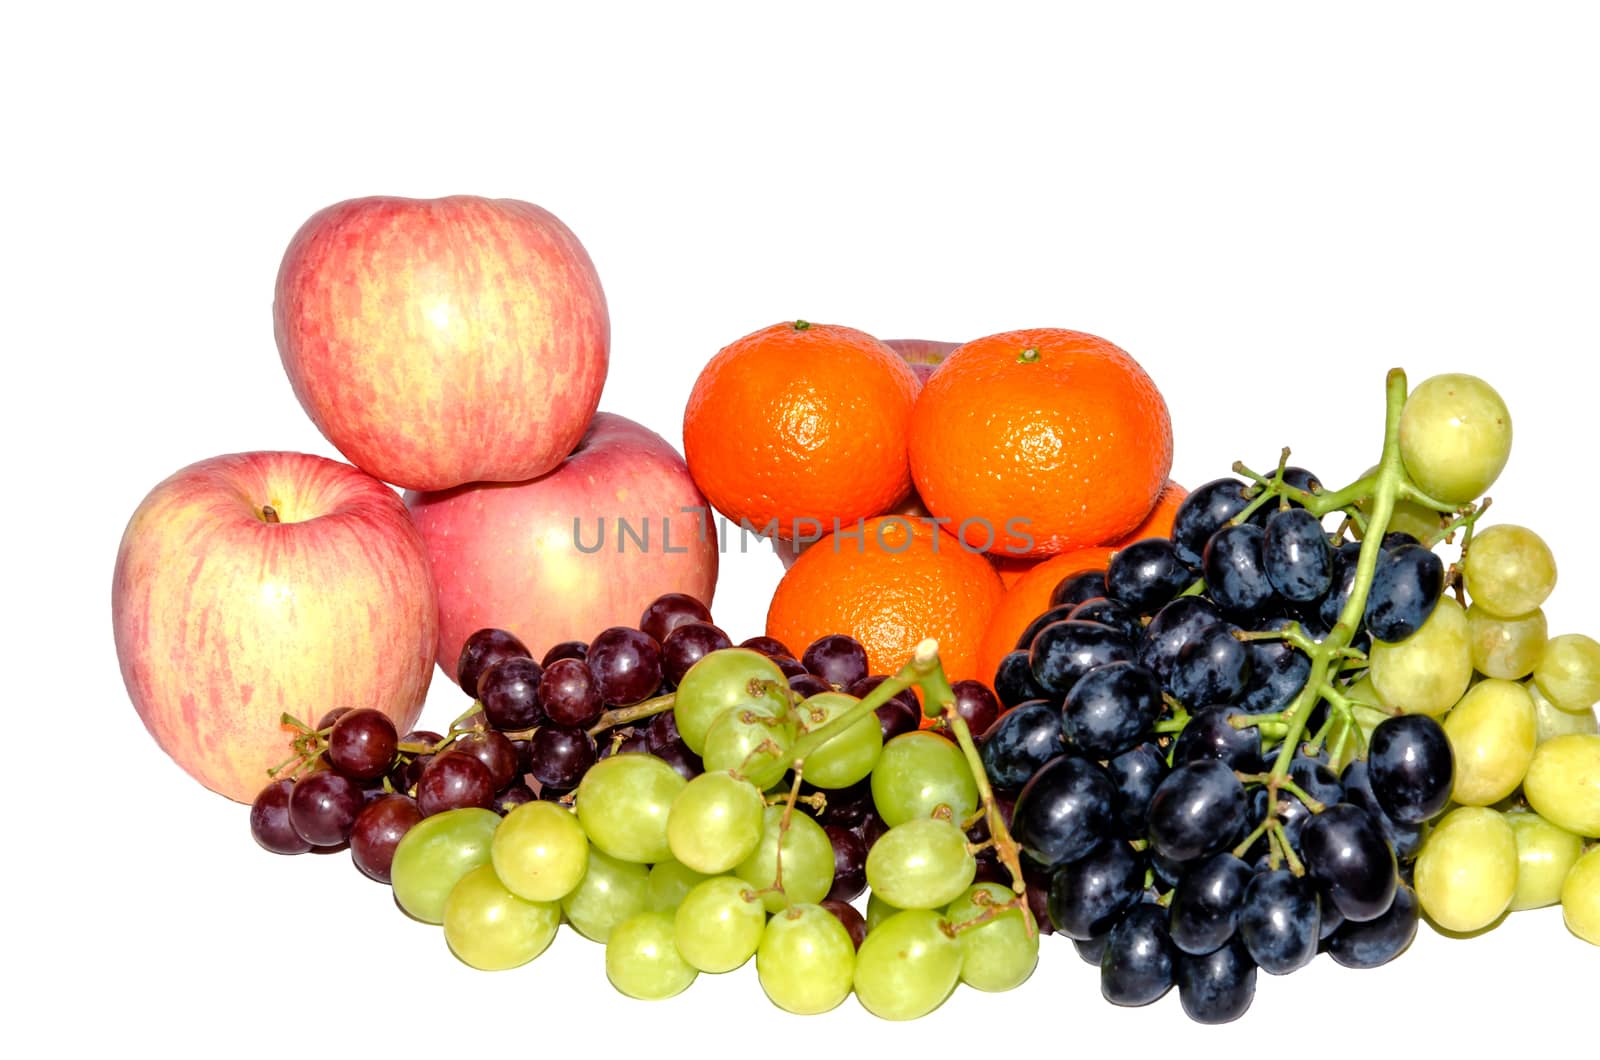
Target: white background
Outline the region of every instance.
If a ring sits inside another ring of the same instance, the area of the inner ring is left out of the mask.
[[[1263,976],[1254,1008],[1236,1031],[1188,1025],[1173,994],[1149,1010],[1114,1010],[1065,940],[1047,938],[1035,978],[1008,996],[963,993],[916,1025],[880,1024],[854,1003],[805,1023],[767,1004],[751,969],[701,981],[666,1004],[629,1002],[606,984],[600,949],[567,932],[532,966],[495,976],[470,972],[340,856],[273,858],[251,843],[244,811],[190,782],[146,737],[120,685],[107,618],[112,559],[124,521],[150,486],[183,464],[222,452],[277,447],[336,455],[300,412],[278,364],[269,319],[273,279],[287,238],[313,210],[352,195],[472,193],[527,198],[557,212],[585,241],[605,282],[614,326],[613,371],[602,403],[680,442],[680,409],[701,363],[728,341],[782,318],[847,323],[886,337],[962,339],[1023,326],[1069,326],[1105,335],[1139,357],[1166,393],[1177,434],[1176,477],[1190,486],[1288,444],[1328,481],[1346,481],[1377,455],[1384,370],[1478,372],[1498,386],[1515,416],[1516,450],[1495,495],[1498,518],[1535,525],[1558,552],[1564,578],[1547,610],[1553,632],[1595,628],[1594,358],[1600,353],[1596,23],[1586,5],[1340,4],[1317,16],[1284,4],[1132,6],[1115,16],[977,5],[680,5],[498,9],[458,3],[431,8],[263,5],[251,13],[37,6],[4,28],[6,452],[10,735],[5,883],[8,1039],[212,1057],[298,1050],[430,1055],[434,1044],[479,1054],[718,1050],[788,1053],[791,1033],[828,1052],[1133,1047],[1219,1052],[1241,1041],[1399,1046],[1416,1030],[1440,1053],[1507,1034],[1547,1052],[1591,1037],[1600,953],[1568,936],[1554,910],[1519,915],[1486,937],[1450,941],[1425,928],[1410,954],[1378,972],[1345,971],[1325,959],[1284,981]],[[780,566],[769,553],[727,557],[715,611],[736,638],[758,633]],[[441,676],[424,718],[443,725],[460,696]]]

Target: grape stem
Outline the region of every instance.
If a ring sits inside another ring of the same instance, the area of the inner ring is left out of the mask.
[[[596,736],[609,729],[629,724],[673,709],[675,702],[675,694],[670,693],[651,698],[630,706],[606,711],[588,731],[589,735]]]

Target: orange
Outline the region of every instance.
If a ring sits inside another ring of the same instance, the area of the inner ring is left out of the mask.
[[[1188,495],[1188,491],[1176,482],[1169,479],[1158,497],[1154,507],[1141,525],[1127,535],[1119,544],[1123,547],[1144,539],[1154,537],[1169,537],[1177,511]]]
[[[1043,561],[1038,559],[1032,559],[990,554],[991,562],[1000,576],[1003,584],[1007,589],[1011,588],[1023,575]]]
[[[1058,583],[1069,575],[1090,570],[1105,569],[1115,549],[1101,547],[1093,547],[1065,553],[1038,564],[1022,576],[1006,592],[991,616],[978,653],[977,666],[980,679],[991,686],[1000,660],[1016,647],[1016,642],[1029,623],[1049,608],[1051,595]]]
[[[971,546],[1018,555],[1049,556],[1079,548],[1119,542],[1147,517],[1166,483],[1172,462],[1172,434],[1168,409],[1151,379],[1127,353],[1102,338],[1061,328],[1013,331],[969,342],[952,353],[927,380],[916,402],[909,441],[912,476],[925,503]]]
[[[762,532],[790,538],[813,537],[885,511],[911,492],[906,439],[918,381],[903,359],[871,335],[846,327],[795,321],[774,325],[740,339],[718,352],[698,376],[684,413],[684,449],[691,476],[712,505],[733,521],[743,520]]]
[[[821,540],[802,553],[780,581],[768,611],[766,632],[799,652],[823,635],[842,632],[856,638],[866,650],[871,673],[893,675],[905,664],[921,639],[937,639],[941,661],[951,682],[981,676],[977,663],[980,642],[1004,590],[999,577],[986,558],[923,521],[896,515],[867,519],[857,535],[851,530]]]

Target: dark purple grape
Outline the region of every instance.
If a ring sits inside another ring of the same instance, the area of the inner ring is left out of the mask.
[[[1075,606],[1067,617],[1073,620],[1094,622],[1111,627],[1131,643],[1137,643],[1145,629],[1138,616],[1122,604],[1104,597],[1096,597]]]
[[[652,753],[663,747],[682,742],[681,734],[677,726],[675,712],[671,710],[666,710],[652,717],[645,728],[649,749]]]
[[[1334,960],[1345,967],[1358,968],[1372,968],[1387,963],[1408,948],[1418,931],[1419,908],[1415,893],[1409,885],[1401,884],[1388,911],[1372,921],[1346,923],[1333,933],[1327,948]]]
[[[854,947],[858,949],[865,939],[867,932],[865,920],[861,913],[847,902],[833,899],[824,899],[819,905],[835,916],[847,930]]]
[[[518,731],[533,727],[544,719],[540,700],[543,669],[529,657],[514,657],[498,662],[483,672],[477,682],[479,701],[482,705],[484,715],[490,725],[503,731]]]
[[[456,667],[457,684],[470,696],[481,699],[479,684],[482,675],[498,663],[513,658],[531,659],[531,654],[521,640],[511,633],[502,629],[485,628],[475,632],[464,642]]]
[[[396,848],[407,832],[423,818],[414,800],[404,795],[389,794],[367,805],[356,818],[349,839],[353,863],[362,873],[381,883],[389,883],[391,865]]]
[[[638,629],[662,645],[672,631],[682,625],[693,622],[710,623],[712,618],[709,608],[695,597],[681,593],[667,593],[648,604],[638,623]]]
[[[1343,800],[1343,788],[1337,776],[1324,763],[1298,754],[1292,761],[1289,772],[1290,779],[1313,799],[1325,805],[1332,805]]]
[[[428,764],[434,759],[434,753],[424,753],[413,756],[410,760],[397,764],[391,772],[390,779],[392,786],[401,793],[410,793],[419,781]]]
[[[1367,763],[1372,791],[1390,819],[1418,825],[1438,814],[1449,801],[1453,785],[1454,761],[1452,748],[1441,725],[1428,715],[1413,714],[1388,718],[1378,724],[1371,734]]]
[[[784,675],[786,679],[808,673],[805,667],[796,659],[786,656],[771,656],[771,660]]]
[[[1018,791],[1047,763],[1064,753],[1061,712],[1048,701],[1040,699],[1019,704],[1001,716],[982,737],[979,743],[979,755],[990,783],[1001,790]]]
[[[1243,785],[1232,769],[1222,762],[1213,759],[1184,764],[1173,770],[1161,784],[1152,799],[1149,812],[1149,836],[1153,848],[1160,854],[1178,861],[1186,861],[1219,851],[1233,842],[1244,820],[1247,799]]]
[[[1246,524],[1238,526],[1227,526],[1217,531],[1207,543],[1203,552],[1202,567],[1209,597],[1226,613],[1236,617],[1257,618],[1264,615],[1277,598],[1264,566],[1264,531],[1258,526]]]
[[[1165,910],[1153,903],[1141,903],[1130,910],[1107,935],[1100,963],[1102,996],[1112,1003],[1125,1006],[1142,1006],[1156,1001],[1170,990],[1174,981],[1176,955],[1168,935]]]
[[[1319,899],[1316,884],[1307,877],[1297,877],[1287,870],[1280,869],[1254,875],[1246,888],[1238,919],[1238,935],[1255,963],[1270,974],[1288,974],[1310,963],[1317,953],[1319,936]]]
[[[1192,714],[1211,707],[1232,703],[1244,692],[1250,673],[1250,658],[1246,645],[1235,637],[1238,627],[1228,622],[1221,622],[1206,627],[1196,632],[1180,651],[1166,687]]]
[[[316,847],[333,847],[345,842],[364,803],[359,786],[345,775],[329,770],[322,770],[302,777],[295,783],[288,800],[288,815],[291,826],[307,842]]]
[[[835,688],[846,689],[869,674],[868,661],[865,649],[852,637],[841,634],[832,634],[820,638],[807,647],[800,661],[806,670],[816,675]]]
[[[1003,706],[1010,707],[1029,700],[1044,698],[1046,693],[1033,678],[1027,650],[1014,650],[1003,657],[994,676],[993,686],[997,696]]]
[[[1184,499],[1174,517],[1171,539],[1178,558],[1189,567],[1200,567],[1202,551],[1211,537],[1249,504],[1245,484],[1234,478],[1221,478],[1199,486]]]
[[[479,760],[488,770],[492,787],[497,792],[520,778],[521,758],[511,741],[500,733],[492,731],[480,731],[463,734],[451,745],[450,749],[471,755]]]
[[[360,708],[345,714],[336,721],[329,735],[327,752],[333,768],[354,780],[372,780],[382,776],[393,766],[399,737],[391,719],[380,711]]]
[[[552,646],[545,654],[541,661],[541,665],[546,668],[562,659],[575,659],[582,661],[587,659],[589,647],[588,643],[583,641],[564,641]]]
[[[970,733],[975,736],[986,732],[1000,715],[1000,706],[997,699],[987,686],[976,680],[961,680],[952,685],[956,713],[966,722]]]
[[[1017,639],[1014,650],[1026,651],[1030,649],[1039,632],[1050,624],[1069,619],[1079,605],[1069,603],[1052,607],[1035,617],[1024,629]]]
[[[1129,839],[1144,837],[1149,804],[1156,790],[1169,771],[1164,753],[1155,743],[1145,742],[1107,761],[1104,769],[1119,793],[1116,811],[1120,834]]]
[[[653,638],[639,630],[625,627],[613,627],[602,632],[592,641],[587,661],[605,703],[620,706],[626,706],[641,702],[656,693],[662,681],[662,675],[659,645]]]
[[[1085,940],[1109,932],[1125,912],[1139,903],[1144,884],[1145,864],[1126,842],[1114,841],[1104,844],[1084,857],[1059,867],[1052,873],[1047,905],[1051,921],[1057,932],[1075,939]]]
[[[1222,620],[1221,612],[1210,602],[1198,596],[1178,597],[1163,607],[1150,622],[1138,647],[1138,661],[1158,675],[1164,682],[1169,679],[1183,647],[1203,629]]]
[[[875,813],[875,807],[871,800],[870,777],[842,789],[818,789],[809,784],[803,784],[803,795],[813,796],[821,792],[825,805],[821,811],[812,813],[820,824],[855,829],[864,818]],[[803,803],[798,808],[805,808]]]
[[[725,632],[716,626],[707,622],[689,622],[674,628],[662,644],[661,662],[664,679],[674,687],[681,683],[684,676],[693,665],[706,655],[732,646],[731,640]]]
[[[976,864],[973,884],[996,883],[1010,888],[1012,881],[1009,871],[990,851],[984,851],[975,857]]]
[[[424,817],[452,809],[470,807],[491,808],[496,790],[488,768],[474,756],[461,751],[447,750],[434,756],[424,769],[417,783],[416,802]]]
[[[753,650],[770,658],[783,657],[794,658],[794,653],[780,641],[774,638],[766,636],[754,636],[740,643],[739,647]]]
[[[886,822],[874,811],[862,819],[853,829],[860,838],[869,851],[873,845],[888,829]]]
[[[542,785],[563,789],[574,788],[597,759],[596,741],[583,730],[554,725],[542,726],[533,736],[530,749],[529,773]],[[641,734],[637,734],[642,742],[646,738]]]
[[[649,752],[668,764],[686,780],[691,780],[705,771],[702,759],[688,748],[682,741],[674,744],[669,744]]]
[[[1062,605],[1077,605],[1094,598],[1103,598],[1109,595],[1105,570],[1088,570],[1067,575],[1053,589],[1050,599],[1050,605],[1054,607]]]
[[[1205,1024],[1221,1024],[1231,1022],[1244,1014],[1254,999],[1257,969],[1241,940],[1236,936],[1212,953],[1200,956],[1184,954],[1179,957],[1174,977],[1184,1011],[1194,1021]]]
[[[1135,746],[1160,716],[1164,705],[1159,680],[1153,672],[1132,661],[1108,663],[1089,671],[1070,690],[1061,709],[1061,729],[1068,743],[1089,757],[1098,760],[1109,759]]]
[[[1117,795],[1108,778],[1094,763],[1076,756],[1063,755],[1049,762],[1030,779],[1018,795],[1012,819],[1012,835],[1034,861],[1051,868],[1086,856],[1114,833],[1113,811]]]
[[[1391,643],[1406,640],[1427,621],[1441,597],[1444,585],[1444,568],[1442,560],[1434,553],[1418,545],[1405,545],[1380,555],[1370,588],[1365,613],[1365,625],[1374,638]]]
[[[285,778],[272,781],[259,792],[252,804],[249,817],[251,832],[258,844],[270,852],[288,855],[304,853],[313,846],[295,830],[290,820],[289,804],[294,784],[292,779]]]
[[[788,685],[791,691],[803,698],[809,698],[814,695],[832,691],[832,687],[821,678],[813,674],[807,673],[794,676],[788,679]]]
[[[1107,590],[1111,598],[1138,614],[1152,614],[1173,599],[1195,579],[1194,574],[1178,555],[1171,541],[1165,538],[1147,538],[1117,552],[1110,561],[1106,577]]]
[[[501,816],[505,816],[518,806],[537,800],[538,796],[534,792],[527,784],[519,781],[508,786],[496,795],[492,808]]]
[[[1259,729],[1255,727],[1238,728],[1233,725],[1233,718],[1246,717],[1237,706],[1205,711],[1191,718],[1178,737],[1173,754],[1174,765],[1182,765],[1209,759],[1223,762],[1231,769],[1247,773],[1258,773],[1265,767]]]
[[[1302,858],[1308,873],[1348,920],[1359,923],[1377,919],[1392,905],[1398,882],[1395,854],[1385,840],[1379,825],[1365,810],[1349,803],[1339,803],[1314,816],[1301,833]]]
[[[1175,886],[1170,904],[1169,933],[1174,946],[1181,952],[1198,955],[1213,952],[1234,936],[1246,889],[1252,877],[1251,867],[1230,852],[1222,851],[1195,863],[1182,873]]]
[[[922,713],[920,704],[911,690],[905,689],[893,696],[876,710],[885,744],[896,735],[918,730],[921,722]],[[888,678],[881,675],[870,675],[855,682],[846,689],[847,694],[863,700]]]
[[[428,730],[413,730],[400,737],[399,742],[401,744],[431,747],[438,745],[443,739],[441,734]]]
[[[569,797],[573,793],[569,790],[546,786],[541,786],[537,796],[539,801],[560,803],[571,806]]]
[[[1275,511],[1265,524],[1262,558],[1266,575],[1277,593],[1285,599],[1297,603],[1310,603],[1323,597],[1331,589],[1333,553],[1328,537],[1317,517],[1302,508]]]
[[[318,732],[330,730],[340,718],[351,712],[352,708],[346,707],[337,707],[329,710],[319,719],[315,727]]]
[[[834,857],[834,876],[827,898],[847,902],[862,893],[866,886],[865,864],[867,853],[866,843],[853,831],[842,827],[830,825],[824,829],[832,845]]]
[[[597,722],[605,709],[599,685],[586,662],[582,660],[569,658],[555,661],[546,669],[538,685],[538,702],[543,713],[552,723],[570,727],[587,728]]]
[[[1050,878],[1049,869],[1039,865],[1027,858],[1022,858],[1021,864],[1025,886],[1025,892],[1029,910],[1041,935],[1054,935],[1054,928],[1050,921],[1048,910],[1048,894]]]
[[[1135,654],[1133,645],[1115,630],[1097,623],[1066,620],[1046,626],[1035,639],[1029,653],[1030,666],[1034,679],[1053,697],[1065,697],[1075,683],[1092,669],[1113,662],[1131,660]]]

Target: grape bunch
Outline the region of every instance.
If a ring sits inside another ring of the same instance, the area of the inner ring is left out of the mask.
[[[282,854],[348,844],[358,868],[391,886],[399,906],[416,919],[442,925],[449,948],[468,965],[492,971],[525,964],[546,949],[563,919],[582,935],[605,945],[607,974],[619,991],[638,998],[671,997],[702,972],[727,972],[755,958],[758,979],[773,1002],[793,1013],[825,1012],[854,991],[869,1010],[886,1018],[911,1018],[936,1008],[960,981],[982,990],[1009,990],[1031,975],[1038,951],[1035,911],[1021,895],[1021,871],[970,737],[998,718],[999,702],[981,682],[946,683],[931,642],[899,676],[869,674],[865,649],[848,635],[824,636],[798,656],[773,638],[754,637],[735,648],[698,601],[674,594],[651,603],[636,629],[609,628],[592,641],[557,644],[537,663],[516,636],[491,628],[474,633],[461,652],[457,679],[475,700],[444,736],[420,731],[400,737],[376,711],[334,711],[313,729],[296,723],[295,756],[252,806],[251,827],[260,845]],[[926,719],[911,685],[944,708]],[[852,904],[871,883],[865,914]]]
[[[1012,800],[1009,828],[1046,889],[1049,922],[1101,971],[1102,994],[1115,1005],[1149,1005],[1176,986],[1184,1012],[1201,1023],[1230,1022],[1250,1007],[1258,971],[1287,975],[1326,951],[1337,963],[1362,969],[1386,963],[1408,948],[1423,912],[1445,927],[1473,931],[1516,905],[1519,847],[1531,904],[1551,904],[1567,879],[1575,931],[1593,940],[1596,868],[1571,869],[1600,812],[1600,767],[1591,705],[1600,695],[1600,648],[1587,638],[1546,640],[1540,605],[1554,584],[1554,566],[1535,537],[1515,527],[1472,533],[1487,503],[1472,504],[1506,463],[1510,417],[1488,384],[1465,376],[1435,377],[1407,398],[1403,374],[1391,374],[1383,462],[1346,488],[1331,491],[1284,454],[1268,476],[1245,467],[1195,490],[1176,512],[1170,537],[1145,539],[1114,554],[1106,568],[1069,575],[997,670],[993,686],[1006,710],[979,742],[991,785]],[[1493,805],[1522,783],[1533,808],[1500,820]],[[1435,548],[1461,535],[1464,559],[1448,568]],[[1463,579],[1475,602],[1467,609],[1446,593]],[[1540,729],[1564,734],[1534,749]]]

